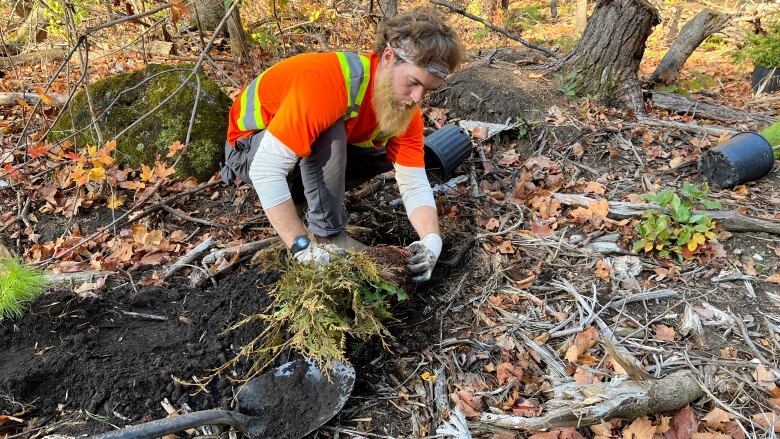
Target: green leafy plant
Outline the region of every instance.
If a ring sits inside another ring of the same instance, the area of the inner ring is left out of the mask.
[[[0,259],[0,321],[5,319],[21,317],[24,313],[26,305],[35,299],[42,292],[46,282],[42,272],[25,266],[20,260],[13,258]]]
[[[528,5],[518,8],[513,8],[506,11],[504,19],[504,27],[514,31],[521,31],[526,29],[530,26],[538,24],[546,20],[544,10],[541,5],[535,4]]]
[[[780,121],[776,121],[776,122],[762,130],[760,134],[765,137],[772,147],[775,159],[780,161]]]
[[[768,67],[780,67],[780,20],[768,26],[766,34],[760,34],[748,33],[745,45],[734,53],[734,57],[737,61],[752,60],[755,66]]]
[[[708,215],[694,212],[695,208],[700,205],[707,209],[719,209],[721,206],[719,202],[711,200],[707,197],[709,191],[706,185],[702,188],[685,182],[680,193],[673,191],[663,191],[645,196],[646,200],[657,204],[661,210],[650,210],[643,215],[643,219],[634,226],[639,238],[633,245],[634,252],[642,250],[646,252],[657,251],[661,257],[670,257],[673,253],[680,257],[692,254],[705,244],[716,241],[716,236],[714,232],[715,224]]]
[[[678,81],[667,85],[659,84],[655,85],[657,90],[661,91],[686,95],[698,92],[704,89],[714,87],[718,85],[717,81],[713,76],[698,72],[692,72],[693,78],[686,80]]]
[[[576,97],[577,93],[577,85],[576,81],[578,74],[574,71],[571,71],[563,73],[556,73],[554,76],[558,84],[557,90],[561,91],[566,97],[572,99]]]

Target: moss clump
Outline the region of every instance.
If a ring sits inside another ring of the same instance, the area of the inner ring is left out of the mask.
[[[233,326],[231,330],[253,321],[261,320],[266,324],[265,330],[252,341],[241,349],[239,355],[222,366],[216,373],[229,367],[242,358],[248,360],[252,366],[247,379],[261,372],[283,350],[290,348],[309,358],[313,359],[326,371],[330,370],[333,360],[346,362],[346,335],[365,342],[378,335],[383,344],[390,334],[382,322],[391,316],[388,310],[391,299],[404,300],[406,293],[388,280],[389,274],[368,255],[361,253],[351,253],[345,257],[337,259],[323,267],[291,262],[280,279],[270,292],[273,302],[267,313],[250,316]]]
[[[42,272],[28,267],[21,263],[18,259],[12,258],[0,259],[0,321],[10,318],[17,318],[22,316],[26,305],[35,299],[42,292],[46,282]]]
[[[761,133],[768,141],[772,147],[774,153],[775,159],[780,160],[780,121],[776,121],[775,123],[761,131]]]
[[[90,89],[96,113],[101,116],[97,119],[105,139],[109,140],[159,104],[176,90],[189,76],[193,66],[189,65],[172,66],[152,64],[141,70],[104,79],[91,85]],[[160,108],[118,139],[115,157],[116,163],[136,168],[143,164],[153,167],[156,157],[166,157],[168,145],[177,140],[184,143],[198,87],[197,81],[194,75],[180,92]],[[176,168],[177,176],[181,178],[192,176],[201,181],[208,179],[218,169],[224,155],[224,142],[226,137],[228,114],[232,102],[214,81],[199,73],[201,91],[190,142]],[[60,140],[72,134],[74,127],[78,132],[92,123],[85,91],[81,90],[74,98],[71,110],[67,109],[50,134],[50,141]],[[98,144],[95,128],[90,127],[77,135],[73,142],[80,147]]]

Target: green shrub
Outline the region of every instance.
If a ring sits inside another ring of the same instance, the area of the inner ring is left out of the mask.
[[[773,149],[775,159],[780,160],[780,120],[774,123],[770,126],[761,131],[761,133],[769,142]]]
[[[25,306],[36,298],[42,292],[46,282],[42,272],[25,266],[22,262],[17,259],[0,259],[0,321],[11,318],[17,318],[22,316],[25,310]]]
[[[747,38],[746,45],[735,53],[735,59],[738,61],[751,60],[756,66],[769,67],[780,67],[780,21],[768,26],[766,34],[758,34],[748,33]]]

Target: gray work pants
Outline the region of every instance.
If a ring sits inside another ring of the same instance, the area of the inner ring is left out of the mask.
[[[341,232],[346,228],[348,217],[344,208],[345,192],[367,181],[373,177],[392,169],[392,165],[386,161],[386,153],[384,149],[362,148],[347,144],[344,123],[340,121],[319,135],[311,147],[311,153],[308,157],[300,159],[288,176],[292,197],[295,204],[308,203],[308,210],[306,217],[309,227],[315,235],[323,237],[332,236]],[[237,140],[234,147],[225,144],[225,163],[220,174],[225,182],[244,182],[251,185],[249,169],[264,133],[261,131],[249,137]]]

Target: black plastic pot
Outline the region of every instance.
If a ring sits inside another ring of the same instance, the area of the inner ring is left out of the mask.
[[[730,188],[740,184],[758,179],[766,175],[772,170],[774,163],[774,155],[770,144],[762,135],[752,132],[741,132],[722,144],[703,153],[699,162],[699,169],[711,186],[721,189]]]
[[[780,88],[780,67],[769,67],[755,66],[751,78],[752,88],[754,92],[758,92],[760,87],[763,85],[763,89],[761,91],[764,93],[770,93]]]
[[[440,177],[446,181],[458,166],[462,164],[472,151],[472,145],[470,136],[457,125],[446,125],[425,137],[425,166],[427,170],[432,170],[439,173]]]

